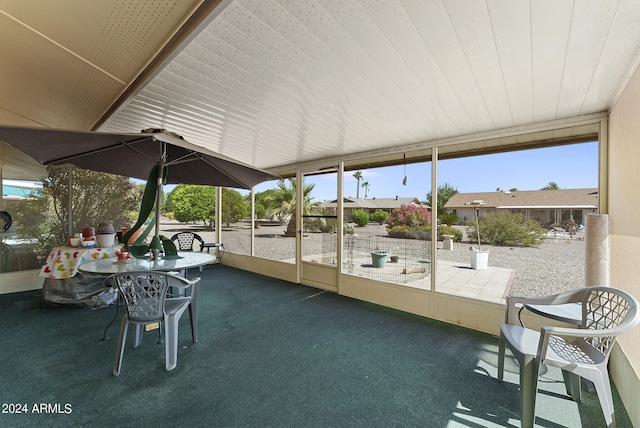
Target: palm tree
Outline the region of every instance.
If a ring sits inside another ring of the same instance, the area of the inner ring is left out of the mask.
[[[544,187],[540,190],[559,190],[560,188],[556,182],[551,181]]]
[[[269,198],[279,207],[272,212],[282,221],[289,215],[289,220],[284,235],[288,237],[296,237],[296,223],[297,209],[296,198],[297,180],[294,178],[287,179],[289,187],[283,178],[278,183],[278,188]],[[314,188],[315,184],[304,185],[303,192],[303,214],[309,214],[313,208],[320,204],[314,201],[310,194]]]
[[[296,192],[295,179],[288,179],[291,183],[291,187],[287,187],[285,180],[281,179],[277,184],[278,188],[271,194],[267,196],[266,200],[268,201],[269,205],[274,207],[269,210],[268,215],[274,215],[282,225],[286,219],[292,212],[292,208],[294,207],[296,198]]]
[[[367,181],[363,182],[361,187],[365,189],[365,193],[364,198],[365,199],[367,198],[368,192],[370,185]]]
[[[359,198],[359,195],[360,181],[363,177],[362,173],[361,171],[357,171],[353,173],[353,177],[357,179],[357,193],[356,198],[360,199]]]

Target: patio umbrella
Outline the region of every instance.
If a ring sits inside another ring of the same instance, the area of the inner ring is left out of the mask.
[[[154,166],[159,166],[158,189],[156,203],[156,219],[159,219],[162,183],[183,184],[194,184],[249,189],[261,182],[280,178],[275,175],[190,143],[179,136],[161,129],[153,129],[145,130],[140,133],[117,133],[87,132],[41,128],[33,128],[0,126],[0,140],[22,151],[41,164],[82,168],[146,180]],[[154,234],[158,236],[158,223]]]
[[[248,189],[263,181],[275,179],[279,177],[191,143],[174,134],[159,129],[147,130],[140,133],[116,133],[86,132],[40,128],[33,128],[0,126],[0,140],[24,152],[43,165],[69,166],[121,175],[145,180],[153,166],[162,162],[168,167],[167,184],[196,184]]]

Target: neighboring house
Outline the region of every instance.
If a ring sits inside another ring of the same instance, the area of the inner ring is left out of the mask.
[[[373,198],[369,199],[349,198],[344,198],[343,202],[344,214],[345,220],[350,220],[354,210],[360,209],[369,215],[378,210],[386,211],[388,213],[404,204],[407,205],[416,205],[427,206],[420,202],[418,198],[412,197],[397,197],[393,198]],[[323,202],[321,205],[324,208],[337,208],[337,200]]]
[[[4,201],[13,200],[20,200],[37,197],[41,196],[42,190],[42,184],[43,183],[4,179],[2,183],[2,196]]]
[[[501,210],[508,210],[515,213],[521,213],[528,219],[535,220],[547,228],[553,224],[565,225],[572,220],[579,224],[584,224],[587,214],[598,212],[598,190],[594,188],[578,189],[542,190],[527,191],[499,192],[459,193],[454,195],[443,207],[453,212],[464,221],[474,219],[474,201],[482,201],[483,205],[479,205],[479,216],[489,212],[495,212]]]

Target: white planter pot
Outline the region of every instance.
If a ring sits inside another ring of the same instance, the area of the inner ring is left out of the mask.
[[[486,270],[488,266],[488,262],[489,252],[487,251],[472,250],[470,253],[471,255],[471,268],[475,270]]]

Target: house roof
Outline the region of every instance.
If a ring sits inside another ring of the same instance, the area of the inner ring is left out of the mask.
[[[469,208],[468,203],[475,201],[484,201],[483,208],[493,208],[497,209],[506,208],[514,209],[518,208],[541,209],[589,209],[598,207],[598,190],[594,188],[578,189],[540,190],[527,191],[462,193],[455,194],[443,207],[447,209],[464,208]]]
[[[426,206],[420,202],[418,198],[412,197],[399,197],[395,198],[374,198],[368,199],[348,198],[344,198],[343,205],[344,208],[357,209],[375,209],[388,210],[397,208],[404,204],[406,205],[413,204]],[[335,207],[337,204],[337,200],[323,202],[323,207]]]

